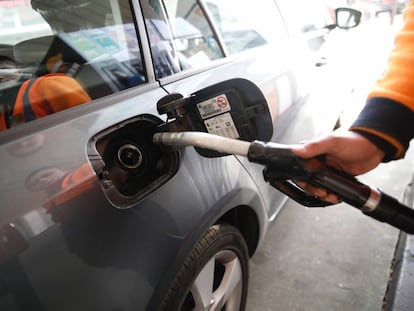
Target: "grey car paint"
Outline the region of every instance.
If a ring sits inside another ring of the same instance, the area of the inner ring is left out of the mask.
[[[240,213],[248,216],[258,232],[251,232],[250,254],[261,244],[271,219],[283,205],[284,197],[262,181],[260,167],[250,165],[245,160],[233,156],[211,159],[200,157],[191,147],[181,151],[180,168],[170,180],[139,202],[124,210],[117,209],[106,198],[94,170],[89,164],[84,181],[77,185],[88,190],[72,197],[71,189],[57,190],[51,186],[51,181],[90,162],[87,146],[91,138],[99,132],[135,116],[148,114],[159,117],[154,104],[168,92],[188,94],[207,86],[236,76],[247,77],[261,87],[270,104],[277,126],[273,140],[280,140],[281,133],[304,111],[290,107],[304,103],[305,97],[296,85],[299,73],[292,71],[286,58],[276,56],[289,54],[289,44],[283,46],[276,50],[257,49],[216,63],[214,67],[199,73],[191,72],[177,76],[177,80],[167,79],[156,82],[150,69],[148,85],[123,91],[32,123],[2,133],[0,149],[1,170],[0,175],[0,195],[2,199],[0,213],[3,247],[7,250],[7,238],[17,238],[7,229],[11,223],[24,239],[23,246],[2,262],[1,273],[8,286],[1,286],[2,304],[6,310],[28,309],[33,310],[138,310],[147,305],[150,311],[161,298],[186,256],[208,227],[232,209],[240,207]],[[137,1],[133,1],[139,26],[144,24]],[[255,71],[259,66],[270,62],[275,66],[268,66],[266,72]],[[143,44],[143,55],[150,55],[149,45]],[[60,202],[68,194],[73,200]],[[312,135],[308,130],[303,138]],[[276,93],[279,102],[273,100]],[[291,64],[296,60],[292,55]]]

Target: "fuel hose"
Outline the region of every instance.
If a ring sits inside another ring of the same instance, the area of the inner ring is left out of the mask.
[[[277,188],[278,181],[285,179],[295,179],[304,180],[316,186],[323,188],[336,195],[339,199],[360,210],[366,215],[406,232],[414,235],[414,210],[376,188],[367,185],[359,181],[355,177],[330,167],[316,158],[310,159],[303,159],[296,156],[290,149],[288,145],[260,141],[248,142],[206,133],[189,131],[187,132],[166,132],[154,134],[153,141],[158,144],[173,146],[192,146],[209,149],[227,154],[231,154],[246,157],[252,162],[264,165],[268,172],[265,177],[269,183]],[[283,191],[295,200],[296,194]]]

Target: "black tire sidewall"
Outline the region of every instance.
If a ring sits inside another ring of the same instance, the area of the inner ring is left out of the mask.
[[[191,286],[200,272],[211,258],[215,256],[219,251],[226,250],[231,250],[236,254],[240,262],[242,273],[242,280],[243,284],[241,300],[240,311],[244,310],[246,303],[248,286],[249,264],[249,257],[246,242],[238,229],[231,225],[227,224],[217,224],[210,227],[203,236],[197,243],[183,264],[168,293],[162,304],[161,310],[165,311],[170,310],[179,310],[189,292]]]

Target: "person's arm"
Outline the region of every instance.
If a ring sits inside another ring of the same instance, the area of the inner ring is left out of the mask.
[[[344,133],[335,132],[323,138],[295,147],[294,151],[300,156],[308,158],[321,154],[327,154],[333,162],[336,158],[335,166],[355,175],[363,173],[376,167],[373,163],[398,159],[403,157],[410,141],[414,136],[414,0],[411,0],[404,12],[404,25],[395,38],[395,45],[390,55],[388,65],[383,77],[377,81],[375,86],[368,95],[366,104],[348,131]],[[348,166],[352,162],[352,167]]]
[[[395,35],[395,44],[388,61],[388,65],[383,77],[378,81],[370,93],[365,106],[357,118],[351,126],[350,130],[358,133],[368,139],[385,152],[384,162],[396,159],[402,158],[407,150],[410,141],[414,136],[414,26],[414,2],[410,1],[404,12],[404,27]]]
[[[366,104],[361,112],[348,131],[336,131],[322,138],[307,142],[293,147],[292,151],[301,158],[310,158],[324,154],[329,165],[353,175],[359,175],[374,169],[379,163],[402,158],[408,148],[410,141],[414,136],[414,0],[411,0],[404,13],[404,26],[395,38],[395,44],[390,56],[388,65],[383,77],[377,81],[376,85],[368,96]],[[301,186],[311,193],[326,201],[336,203],[338,199],[323,189],[313,187],[308,184],[298,182]]]

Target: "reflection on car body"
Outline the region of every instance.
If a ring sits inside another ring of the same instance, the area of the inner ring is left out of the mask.
[[[6,26],[6,19],[0,18],[1,25],[7,32],[0,31],[0,54],[15,61],[20,75],[18,80],[0,83],[0,112],[12,117],[21,86],[57,75],[68,77],[82,87],[88,98],[78,105],[67,105],[68,99],[54,94],[60,107],[41,117],[23,118],[14,127],[7,123],[0,135],[0,158],[3,164],[0,174],[0,310],[159,310],[199,308],[204,300],[217,308],[226,306],[243,309],[247,296],[248,260],[260,246],[271,223],[287,199],[263,181],[261,168],[234,156],[206,159],[190,148],[170,153],[152,143],[152,136],[168,119],[157,111],[157,102],[168,96],[176,99],[183,98],[221,82],[237,78],[246,79],[258,86],[267,102],[273,125],[273,142],[294,143],[332,129],[337,122],[341,108],[320,99],[319,94],[309,93],[308,81],[318,76],[332,80],[328,66],[315,68],[314,56],[331,28],[326,20],[316,22],[303,33],[304,25],[287,21],[291,8],[308,2],[296,0],[292,6],[269,0],[263,0],[260,7],[248,0],[211,1],[177,0],[172,1],[152,0],[128,1],[97,0],[79,1],[14,0],[0,3],[0,16],[11,16],[18,21]],[[215,279],[209,290],[203,291],[200,284]],[[203,107],[206,120],[211,116],[207,103]],[[324,110],[323,119],[314,112]],[[22,26],[26,20],[32,23],[30,27]],[[11,41],[10,33],[20,33]],[[45,106],[53,104],[43,97]]]

